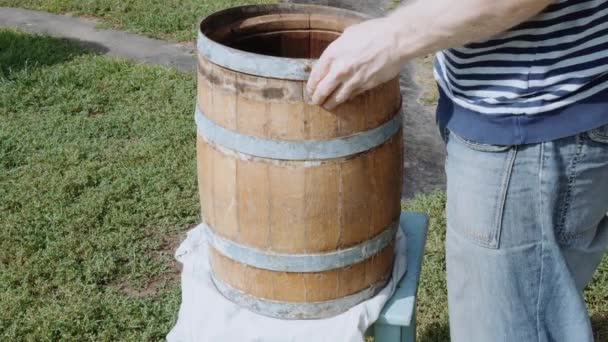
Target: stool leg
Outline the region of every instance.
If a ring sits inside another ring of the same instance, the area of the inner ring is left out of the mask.
[[[401,330],[399,326],[395,326],[379,324],[374,324],[374,342],[401,342]]]
[[[416,340],[416,318],[415,311],[410,325],[411,326],[407,326],[401,327],[401,338],[400,342],[415,342]]]

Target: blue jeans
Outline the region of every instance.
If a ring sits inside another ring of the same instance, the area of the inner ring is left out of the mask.
[[[571,137],[538,144],[515,146],[501,146],[480,144],[468,141],[452,133],[447,134],[447,230],[446,248],[451,342],[537,341],[542,342],[581,342],[594,341],[582,291],[590,281],[608,246],[608,125],[601,128]]]

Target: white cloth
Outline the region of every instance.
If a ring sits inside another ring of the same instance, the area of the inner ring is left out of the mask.
[[[364,333],[378,318],[383,307],[394,292],[397,282],[406,271],[406,245],[405,236],[399,228],[396,244],[397,255],[392,277],[387,286],[374,297],[357,305],[344,313],[327,319],[311,320],[280,320],[257,314],[240,307],[224,298],[216,289],[210,277],[210,271],[207,254],[207,246],[203,229],[199,226],[189,231],[185,241],[181,244],[176,253],[176,259],[183,264],[181,279],[182,297],[177,323],[167,336],[168,342],[334,342],[364,342]]]

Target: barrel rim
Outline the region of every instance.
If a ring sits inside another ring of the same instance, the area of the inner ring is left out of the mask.
[[[265,5],[249,5],[230,8],[212,14],[203,19],[199,25],[197,47],[199,53],[211,62],[215,64],[231,70],[257,76],[288,80],[303,81],[308,79],[316,59],[292,58],[264,55],[235,49],[215,41],[205,34],[213,28],[214,23],[227,16],[231,18],[238,13],[250,15],[245,17],[235,17],[235,21],[262,15],[283,13],[298,14],[313,14],[340,15],[362,20],[371,19],[371,17],[361,13],[349,10],[327,6],[300,4],[267,4]]]

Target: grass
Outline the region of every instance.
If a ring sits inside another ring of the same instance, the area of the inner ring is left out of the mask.
[[[143,66],[93,55],[67,42],[0,29],[0,245],[0,341],[75,340],[125,340],[138,341],[162,339],[174,322],[180,297],[172,255],[182,233],[198,219],[194,143],[195,131],[192,120],[195,82],[193,76],[158,67]]]
[[[195,81],[193,76],[158,67],[145,66],[94,55],[69,42],[0,29],[0,203],[0,341],[63,340],[67,341],[100,340],[148,341],[162,340],[175,321],[180,299],[178,275],[172,255],[184,232],[199,220],[195,165],[193,110]],[[444,194],[439,192],[420,196],[405,205],[405,209],[426,212],[431,218],[419,293],[418,320],[418,341],[445,341],[449,340],[443,244],[445,236]],[[607,257],[585,295],[599,342],[608,335],[608,261]]]
[[[390,1],[387,6],[387,10],[391,11],[396,9],[402,4],[403,0],[390,0]]]
[[[110,27],[161,39],[181,42],[194,40],[196,35],[196,27],[201,18],[218,10],[239,5],[265,3],[276,3],[278,0],[0,0],[0,6],[17,7],[45,11],[58,14],[69,13],[80,16],[100,18],[103,27]]]
[[[444,248],[446,222],[444,212],[446,196],[444,192],[437,191],[433,193],[417,196],[414,200],[404,203],[403,208],[407,210],[426,213],[429,218],[429,228],[419,286],[417,312],[417,340],[424,342],[449,341],[449,326],[448,321],[445,255]]]

